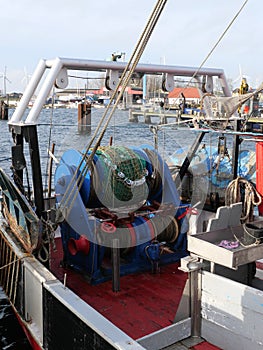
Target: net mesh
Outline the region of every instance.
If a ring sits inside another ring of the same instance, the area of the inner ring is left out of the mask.
[[[229,118],[234,115],[240,106],[254,96],[263,89],[263,84],[259,88],[252,92],[241,95],[229,97],[216,96],[209,94],[204,94],[202,98],[203,106],[206,112],[207,117],[212,119],[216,116],[218,117]]]
[[[98,174],[97,189],[97,193],[105,206],[110,207],[122,206],[126,204],[134,204],[139,202],[143,202],[147,199],[148,193],[148,188],[146,182],[147,171],[146,168],[146,161],[140,157],[137,153],[127,147],[117,146],[108,146],[104,147],[99,147],[96,153],[100,160],[101,167]]]

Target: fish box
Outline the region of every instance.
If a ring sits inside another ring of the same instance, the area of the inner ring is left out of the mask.
[[[244,235],[246,234],[242,225],[231,227],[224,229],[210,231],[188,236],[188,250],[189,252],[209,261],[232,269],[236,269],[240,266],[263,258],[263,244],[252,243],[248,245],[244,245]],[[225,241],[225,247],[227,242],[233,243],[232,246],[239,245],[235,248],[228,248],[220,246],[220,242],[222,245],[222,241]],[[258,221],[252,223],[259,228],[263,228],[263,221]]]

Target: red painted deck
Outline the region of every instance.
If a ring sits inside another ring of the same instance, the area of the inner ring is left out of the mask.
[[[67,274],[67,283],[68,287],[95,309],[130,336],[135,340],[172,324],[182,295],[187,275],[178,269],[178,263],[162,266],[160,274],[153,274],[150,272],[145,272],[122,276],[120,280],[120,285],[121,291],[116,293],[112,291],[112,282],[110,281],[93,286],[88,283],[82,275],[71,270],[59,266],[63,256],[60,240],[57,243],[57,253],[52,252],[51,269],[55,276],[62,281],[66,272]],[[195,350],[211,350],[216,348],[205,342],[202,342],[203,347],[196,346],[191,349]]]

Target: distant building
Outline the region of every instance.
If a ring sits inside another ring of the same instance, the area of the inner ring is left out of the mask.
[[[99,101],[100,97],[106,99],[106,97],[110,97],[111,95],[111,91],[110,91],[104,87],[103,88],[97,89],[68,89],[61,91],[56,92],[56,95],[57,99],[64,102],[69,101],[75,101],[80,100],[78,101],[85,99],[87,96],[94,97],[94,100]],[[127,87],[124,92],[123,96],[121,100],[125,99],[128,104],[136,103],[136,101],[142,99],[143,93],[142,88]]]
[[[181,87],[175,87],[168,95],[168,103],[171,105],[177,104],[178,105],[184,101],[182,101],[185,97],[185,103],[188,104],[193,104],[198,105],[200,102],[201,97],[198,88],[194,87],[185,87],[187,88]]]

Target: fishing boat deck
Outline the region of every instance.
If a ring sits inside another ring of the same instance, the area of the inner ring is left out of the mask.
[[[120,280],[120,292],[112,292],[112,282],[108,281],[95,285],[90,285],[84,275],[67,268],[60,265],[63,258],[63,252],[60,238],[56,238],[56,243],[57,251],[51,253],[51,270],[57,278],[63,282],[65,274],[67,275],[66,282],[68,287],[73,290],[76,294],[127,334],[134,339],[138,339],[172,324],[174,320],[188,275],[178,269],[179,263],[173,263],[168,265],[162,266],[160,273],[154,274],[150,271],[122,276]],[[194,350],[213,350],[218,348],[204,341],[199,344],[189,347]],[[189,349],[182,344],[180,349]],[[170,347],[167,349],[177,349]]]

